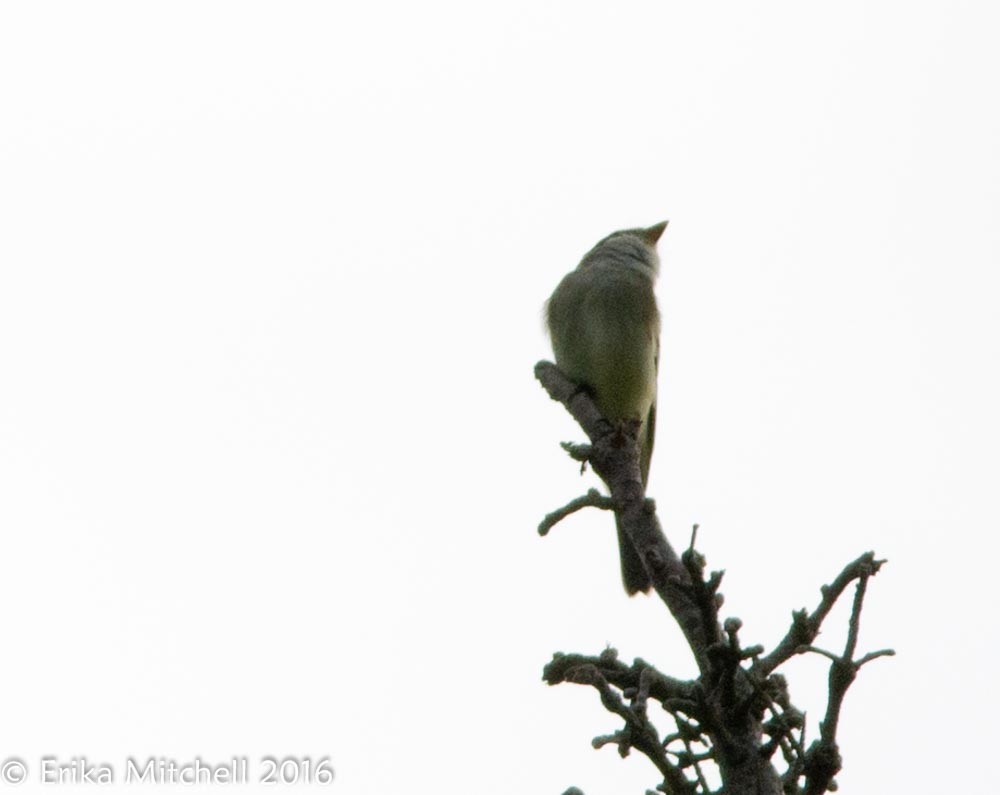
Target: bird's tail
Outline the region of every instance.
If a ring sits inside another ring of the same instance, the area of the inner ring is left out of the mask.
[[[651,586],[650,580],[644,564],[620,524],[620,520],[616,516],[616,523],[620,555],[622,578],[625,589],[629,596],[639,592],[648,592]]]
[[[648,573],[638,553],[621,526],[620,520],[616,513],[616,524],[618,539],[623,583],[627,594],[631,596],[639,592],[648,592],[652,584]],[[644,490],[647,485],[654,437],[656,416],[654,404],[650,410],[643,429],[645,436],[640,446],[640,472]]]

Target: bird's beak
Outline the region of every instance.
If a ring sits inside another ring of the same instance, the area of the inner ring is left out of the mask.
[[[644,234],[646,242],[650,245],[655,245],[663,234],[669,222],[666,220],[645,229]]]

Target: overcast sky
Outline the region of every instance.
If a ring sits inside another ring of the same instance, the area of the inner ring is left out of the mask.
[[[726,569],[724,614],[742,617],[744,641],[774,646],[795,608],[816,605],[819,586],[868,548],[891,561],[869,587],[860,644],[899,652],[864,669],[841,714],[844,793],[978,791],[995,757],[1000,435],[1000,202],[999,13],[990,2],[692,3],[668,2],[428,2],[415,3],[139,2],[9,2],[0,7],[0,507],[3,634],[0,757],[23,759],[35,790],[42,756],[110,763],[121,778],[128,756],[218,761],[245,754],[257,774],[261,756],[331,757],[337,794],[418,793],[640,793],[659,779],[645,758],[591,750],[590,739],[618,728],[589,689],[543,686],[540,670],[554,651],[599,652],[607,643],[681,677],[695,671],[678,632],[657,599],[623,596],[610,516],[579,514],[539,540],[537,520],[597,482],[562,455],[557,442],[582,435],[532,379],[533,363],[550,355],[540,308],[562,275],[607,232],[668,219],[658,293],[663,316],[658,432],[649,487],[671,542],[685,546],[694,522],[711,567]],[[826,665],[812,656],[787,666],[793,696],[815,726],[824,705]],[[837,612],[819,642],[837,648],[845,616]]]

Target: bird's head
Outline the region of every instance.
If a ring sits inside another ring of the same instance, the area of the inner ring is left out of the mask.
[[[598,242],[582,260],[581,267],[585,267],[594,262],[610,259],[627,266],[643,266],[652,270],[655,275],[659,271],[659,258],[655,246],[668,225],[668,221],[664,221],[645,228],[624,229],[614,232]]]

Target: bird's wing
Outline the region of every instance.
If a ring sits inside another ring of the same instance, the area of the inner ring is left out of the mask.
[[[640,462],[643,485],[647,485],[652,452],[655,436],[657,402],[655,397],[644,423],[643,431],[645,435],[645,440],[641,447],[641,458]],[[656,351],[654,357],[654,371],[658,384],[659,338],[656,342]]]

